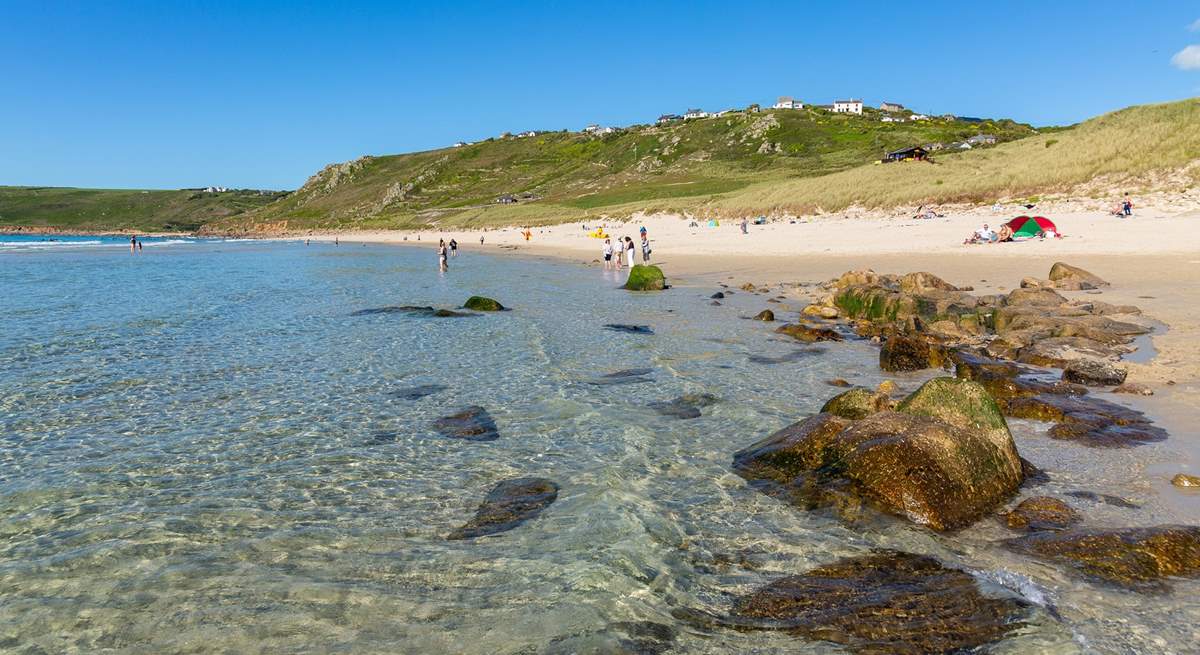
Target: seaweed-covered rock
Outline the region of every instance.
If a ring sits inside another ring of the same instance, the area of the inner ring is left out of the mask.
[[[1127,370],[1119,367],[1108,361],[1097,359],[1079,359],[1069,363],[1063,370],[1062,379],[1067,382],[1092,386],[1114,386],[1122,384],[1127,376]]]
[[[887,337],[880,351],[880,366],[882,370],[892,372],[916,371],[931,368],[941,368],[949,362],[948,356],[943,348],[922,337],[898,334]]]
[[[765,309],[752,318],[755,320],[767,322],[771,322],[775,321],[775,316],[772,310]]]
[[[536,516],[556,500],[559,488],[555,482],[544,478],[528,477],[505,480],[499,483],[490,491],[472,519],[449,534],[447,538],[453,540],[468,539],[505,532]]]
[[[1109,286],[1108,282],[1084,269],[1061,262],[1057,262],[1052,265],[1048,278],[1057,288],[1071,290],[1092,289]]]
[[[1011,549],[1048,560],[1070,564],[1088,576],[1136,589],[1161,590],[1166,587],[1164,579],[1173,576],[1193,576],[1200,573],[1200,527],[1169,525],[1155,527],[1106,530],[1079,530],[1067,532],[1039,532],[1005,542]]]
[[[656,402],[649,405],[653,409],[663,415],[681,419],[690,419],[700,417],[702,408],[715,404],[718,400],[715,396],[705,393],[688,393],[669,401]]]
[[[986,464],[1004,471],[1005,477],[1019,480],[1020,459],[1007,424],[997,404],[988,392],[980,385],[971,381],[947,377],[939,377],[928,381],[902,401],[896,409],[900,412],[937,419],[972,433],[987,440],[998,459]]]
[[[660,268],[656,266],[638,264],[633,266],[630,270],[626,284],[622,288],[627,290],[642,291],[661,290],[666,288],[665,276]]]
[[[831,328],[810,326],[803,324],[787,324],[778,328],[776,332],[790,336],[800,341],[808,343],[826,341],[842,341],[841,335]]]
[[[1039,496],[1026,499],[1011,511],[1003,515],[1009,528],[1034,531],[1043,530],[1063,530],[1072,526],[1081,520],[1079,513],[1062,501],[1055,498],[1044,496]]]
[[[916,414],[882,411],[853,422],[824,412],[786,428],[735,454],[734,469],[765,492],[806,508],[836,507],[846,515],[864,501],[885,511],[939,531],[966,526],[997,507],[1016,491],[1023,478],[1023,467],[1009,436],[1007,444],[986,429],[959,427],[985,423],[967,412],[953,423]]]
[[[796,636],[842,644],[855,653],[870,655],[910,655],[973,652],[976,648],[1000,640],[1011,631],[1020,627],[1029,605],[1015,598],[993,598],[982,594],[973,576],[963,571],[946,567],[931,557],[899,552],[881,552],[842,560],[800,574],[779,579],[737,600],[729,618],[687,610],[676,611],[676,617],[705,626],[718,626],[744,630],[764,629],[788,632]]]
[[[892,409],[893,404],[890,398],[885,394],[871,391],[864,388],[853,388],[832,398],[824,404],[820,411],[853,420],[858,420],[877,412]]]
[[[432,427],[444,437],[473,441],[492,441],[500,436],[495,422],[489,413],[481,406],[469,406],[461,411],[451,415],[437,419]]]
[[[476,311],[482,311],[486,312],[501,311],[505,309],[502,304],[495,300],[490,298],[479,296],[471,296],[464,304],[464,308]]]

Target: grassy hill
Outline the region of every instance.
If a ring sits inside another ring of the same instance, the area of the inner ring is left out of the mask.
[[[601,136],[572,132],[548,132],[526,137],[500,137],[461,147],[401,155],[364,157],[351,162],[330,165],[310,178],[300,190],[262,209],[206,226],[211,231],[275,231],[319,228],[354,229],[562,222],[642,205],[687,206],[737,193],[763,181],[779,183],[845,171],[881,158],[888,150],[934,142],[947,143],[985,132],[1007,142],[1036,134],[1034,128],[1008,120],[973,122],[949,119],[884,124],[873,109],[863,116],[842,115],[819,109],[743,112],[664,125],[636,126]],[[495,199],[510,193],[519,199],[515,205],[499,205]]]
[[[236,216],[250,210],[258,209],[282,197],[287,193],[244,190],[210,193],[193,190],[137,190],[87,189],[52,187],[0,187],[0,227],[28,227],[86,231],[129,230],[145,232],[194,231],[207,223]]]

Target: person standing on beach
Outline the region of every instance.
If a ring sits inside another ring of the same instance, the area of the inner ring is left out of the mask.
[[[142,249],[143,245],[143,241],[139,240],[138,242],[137,240],[137,250],[140,252]]]
[[[484,236],[481,235],[479,241],[480,241],[480,245],[483,246],[484,244]]]
[[[131,254],[136,254],[136,235],[130,237],[130,244]]]
[[[443,272],[448,271],[447,256],[447,248],[444,240],[439,240],[438,252],[439,262],[439,270]]]
[[[635,263],[635,245],[631,237],[625,237],[626,266],[632,268]]]
[[[641,236],[641,247],[643,259],[643,263],[649,263],[651,249],[644,227]]]
[[[1122,210],[1125,217],[1131,217],[1133,204],[1130,197],[1129,193],[1125,193],[1124,198],[1122,204]]]
[[[335,246],[339,246],[340,245],[338,237],[335,236]]]
[[[458,245],[456,240],[452,238],[449,243],[450,251],[452,257],[456,257],[457,253]]]
[[[743,218],[740,225],[742,234],[748,234],[748,219]]]
[[[611,241],[611,239],[606,238],[603,247],[604,270],[612,269],[612,262],[614,251]]]

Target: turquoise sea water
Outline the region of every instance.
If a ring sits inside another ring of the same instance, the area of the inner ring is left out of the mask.
[[[833,376],[872,386],[881,381],[876,348],[863,341],[809,347],[775,336],[770,325],[743,319],[770,305],[784,319],[790,309],[741,292],[711,307],[712,287],[678,287],[656,295],[620,292],[615,274],[583,266],[464,252],[440,275],[432,250],[377,246],[164,239],[131,256],[127,239],[82,239],[20,247],[29,237],[0,237],[0,465],[0,651],[19,653],[615,653],[631,622],[661,623],[678,653],[842,653],[836,646],[768,632],[701,631],[674,620],[675,608],[727,611],[732,598],[771,580],[883,546],[927,554],[974,572],[986,593],[1019,595],[1036,603],[1028,625],[990,649],[993,653],[1195,652],[1200,639],[1200,582],[1183,580],[1168,594],[1145,596],[1083,581],[1067,570],[1005,552],[995,542],[1012,534],[990,518],[963,532],[938,536],[888,518],[849,527],[824,514],[801,512],[753,491],[729,469],[732,452],[814,411],[837,390],[823,383]],[[1139,525],[1197,521],[1158,499],[1143,467],[1172,461],[1172,440],[1131,450],[1095,450],[1046,438],[1044,424],[1012,422],[1021,454],[1048,471],[1053,480],[1026,495],[1085,490],[1121,495],[1143,505],[1136,510],[1079,501],[1090,525]],[[446,541],[497,482],[518,476],[544,476],[560,484],[559,498],[538,517],[508,532],[469,541]],[[459,442],[436,435],[430,423],[469,404],[487,407],[501,431],[496,442]],[[393,305],[458,306],[473,293],[497,298],[513,311],[468,318],[435,318],[390,314],[350,316],[356,310]],[[691,391],[719,397],[697,420],[670,419],[647,406]],[[649,383],[589,385],[600,375],[628,368],[653,368]],[[423,384],[447,387],[419,400],[400,400],[392,392]],[[625,334],[602,329],[607,322],[649,325],[654,335]],[[894,377],[909,392],[928,375]]]

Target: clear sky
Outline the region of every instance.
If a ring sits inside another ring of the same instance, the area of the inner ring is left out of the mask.
[[[900,102],[920,111],[1014,118],[1039,125],[1071,123],[1124,106],[1200,96],[1200,4],[1193,0],[1132,1],[1124,0],[853,2],[484,2],[185,2],[181,0],[80,2],[0,0],[0,184],[154,188],[215,185],[291,189],[327,163],[371,155],[423,150],[523,129],[578,129],[590,123],[621,125],[650,121],[663,113],[771,103],[780,94],[822,104],[844,96]]]

